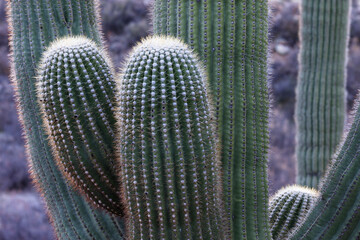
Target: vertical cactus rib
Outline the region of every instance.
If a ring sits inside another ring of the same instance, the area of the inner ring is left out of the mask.
[[[359,223],[360,219],[359,209],[360,205],[360,193],[358,190],[360,187],[360,163],[358,160],[360,156],[360,150],[359,146],[360,138],[360,111],[358,99],[354,114],[354,121],[348,133],[341,144],[338,153],[335,155],[331,165],[326,174],[320,187],[320,195],[307,217],[289,239],[355,239],[359,235],[360,229]]]
[[[269,206],[270,216],[269,216],[272,235],[272,239],[286,239],[290,234],[296,226],[297,227],[301,223],[308,213],[319,194],[316,190],[298,186],[295,185],[286,187],[278,191],[270,200]]]
[[[157,37],[146,39],[134,49],[125,68],[125,72],[121,80],[119,116],[120,122],[120,159],[122,163],[123,179],[125,186],[125,194],[128,204],[130,218],[129,231],[129,239],[222,239],[216,171],[217,167],[210,123],[210,112],[203,77],[198,61],[187,47],[179,41],[172,38]]]
[[[268,201],[267,178],[267,155],[269,138],[268,125],[269,98],[267,84],[267,27],[268,5],[267,0],[243,0],[215,1],[209,0],[197,1],[193,0],[187,1],[188,5],[179,0],[166,1],[162,0],[155,0],[154,11],[154,28],[155,34],[165,34],[181,38],[193,48],[204,63],[215,113],[217,135],[220,141],[220,152],[221,156],[223,201],[226,213],[223,223],[226,228],[227,237],[234,239],[270,239],[267,205]],[[159,6],[167,4],[167,10],[177,8],[177,13],[170,16],[168,11],[164,11]],[[166,23],[167,28],[162,27]]]
[[[60,15],[57,0],[14,0],[8,2],[8,8],[9,24],[11,28],[11,44],[13,67],[13,82],[16,86],[19,111],[27,140],[27,150],[30,157],[30,161],[32,176],[44,198],[58,238],[63,239],[123,239],[123,234],[118,223],[114,222],[112,216],[101,211],[93,209],[81,196],[70,188],[58,168],[52,155],[47,135],[43,128],[40,107],[37,100],[35,88],[36,79],[35,78],[40,58],[46,48],[55,38],[65,34],[67,27],[58,21]],[[77,35],[86,34],[78,29],[79,23],[76,19],[77,14],[73,11],[73,7],[81,1],[71,0],[69,5],[63,5],[63,10],[69,14],[73,14],[72,34]],[[87,27],[92,29],[87,36],[100,44],[100,37],[97,24],[88,24]],[[96,18],[96,8],[89,8],[88,17]],[[92,6],[91,1],[86,1]]]
[[[297,183],[301,185],[306,185],[310,187],[317,187],[324,173],[330,159],[339,141],[343,130],[345,110],[345,64],[349,24],[349,17],[350,1],[327,0],[320,0],[312,1],[306,0],[301,2],[301,28],[300,32],[301,40],[300,63],[300,70],[298,79],[296,112],[297,130],[297,142],[296,151],[298,166]]]

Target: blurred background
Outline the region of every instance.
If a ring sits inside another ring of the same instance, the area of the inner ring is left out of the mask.
[[[29,175],[21,129],[18,119],[13,95],[14,91],[9,79],[10,68],[9,64],[8,27],[6,20],[5,0],[0,0],[0,240],[48,240],[55,239],[42,200],[37,191],[33,188]],[[271,140],[269,170],[270,194],[272,194],[281,187],[295,182],[296,167],[294,154],[295,134],[294,116],[295,88],[297,79],[298,65],[297,57],[299,49],[299,39],[298,35],[299,21],[299,0],[270,0],[271,12],[270,37],[271,41],[270,47],[271,59],[269,67],[272,75],[269,79],[273,100],[271,120]],[[102,26],[110,54],[116,67],[120,68],[124,58],[131,47],[140,39],[151,33],[151,23],[148,10],[151,5],[152,0],[101,0],[101,6]],[[360,10],[356,0],[354,0],[351,19],[347,80],[347,102],[349,112],[360,85]]]

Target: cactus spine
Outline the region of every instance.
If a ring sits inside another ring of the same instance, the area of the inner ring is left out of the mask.
[[[269,208],[270,212],[270,224],[272,236],[273,240],[280,239],[286,239],[290,234],[293,229],[301,223],[306,216],[312,206],[314,202],[318,196],[318,191],[304,187],[298,186],[290,186],[282,189],[277,192],[270,200]]]
[[[48,210],[58,238],[63,239],[122,239],[123,232],[115,218],[100,210],[95,209],[85,201],[83,197],[69,187],[56,164],[52,153],[47,134],[44,129],[42,116],[36,93],[36,71],[39,66],[40,59],[46,48],[56,38],[68,35],[84,35],[94,40],[97,44],[101,43],[97,20],[97,15],[94,1],[69,0],[65,1],[49,0],[8,0],[9,20],[12,32],[11,40],[13,67],[13,81],[17,89],[17,100],[19,104],[19,110],[27,140],[27,148],[30,158],[32,175],[45,199]]]
[[[297,88],[296,120],[297,122],[297,140],[296,153],[298,165],[297,170],[297,184],[304,185],[316,188],[318,184],[339,141],[343,130],[345,110],[345,65],[349,23],[350,0],[303,0],[301,3],[301,28],[300,32],[301,40],[300,63],[299,81]]]
[[[223,199],[225,205],[226,217],[224,222],[227,227],[226,231],[231,239],[270,239],[270,233],[268,223],[268,210],[267,157],[269,137],[268,128],[268,117],[269,105],[267,81],[268,17],[267,0],[216,1],[212,0],[195,1],[175,0],[155,0],[154,9],[154,30],[156,34],[165,34],[180,37],[194,49],[204,63],[215,109],[216,127],[221,146],[220,151],[221,156]]]
[[[217,193],[215,152],[213,137],[211,132],[209,110],[206,91],[198,61],[191,51],[182,42],[171,38],[156,37],[145,40],[134,49],[125,68],[121,84],[120,117],[121,122],[120,133],[120,152],[123,169],[123,181],[126,185],[125,193],[131,218],[131,225],[129,229],[130,239],[221,239],[221,214],[219,210],[219,201]]]
[[[39,97],[42,102],[46,127],[47,128],[55,158],[63,172],[74,186],[82,191],[94,205],[101,207],[119,216],[124,216],[124,209],[121,203],[119,190],[120,186],[115,169],[115,125],[116,121],[114,111],[117,103],[115,96],[115,84],[108,60],[93,42],[83,37],[69,37],[60,39],[51,44],[48,50],[44,53],[40,66],[38,87]]]
[[[288,239],[324,239],[329,240],[341,239],[345,240],[350,239],[359,239],[360,235],[360,169],[360,163],[359,159],[360,147],[360,114],[359,99],[358,97],[354,115],[354,120],[349,131],[341,145],[339,150],[333,159],[330,168],[328,169],[320,187],[320,196],[315,203],[304,222],[298,227],[293,235]]]

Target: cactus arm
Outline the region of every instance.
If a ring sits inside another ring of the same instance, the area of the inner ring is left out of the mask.
[[[91,202],[119,216],[124,216],[124,211],[119,195],[120,186],[114,166],[115,152],[115,118],[114,109],[117,104],[114,90],[115,84],[110,65],[102,50],[97,47],[94,42],[84,37],[65,37],[53,42],[44,54],[39,68],[37,89],[39,98],[42,103],[42,107],[45,124],[55,158],[63,173],[68,179],[70,183],[85,194]]]
[[[316,190],[298,186],[292,186],[286,187],[278,191],[271,199],[269,204],[270,214],[270,223],[272,235],[272,239],[286,239],[290,234],[293,230],[296,227],[304,220],[307,214],[311,208],[313,204],[319,195]]]
[[[9,21],[12,31],[11,41],[13,65],[13,81],[16,87],[19,110],[27,140],[27,150],[29,154],[32,175],[40,191],[45,199],[49,214],[59,239],[122,239],[123,234],[117,222],[114,222],[113,217],[99,210],[94,209],[76,192],[70,189],[54,161],[48,141],[48,137],[44,131],[40,111],[35,92],[35,76],[40,58],[45,48],[57,37],[67,34],[85,34],[82,29],[78,13],[82,13],[82,18],[95,21],[96,17],[95,9],[91,0],[84,8],[75,8],[81,1],[72,0],[70,5],[63,4],[63,11],[59,12],[57,1],[43,0],[17,0],[8,2]],[[72,14],[71,33],[63,23],[59,21],[62,12]],[[100,43],[100,36],[96,24],[86,24],[92,30],[87,32],[89,37]]]
[[[340,1],[335,0],[329,1],[322,0],[310,1],[306,0],[301,2],[301,28],[300,32],[301,38],[300,65],[299,80],[297,88],[296,118],[297,124],[297,142],[296,151],[298,166],[297,183],[301,185],[306,185],[310,187],[317,187],[321,178],[336,147],[340,140],[344,124],[345,108],[345,72],[346,54],[348,35],[350,0]]]
[[[206,92],[198,62],[187,47],[179,41],[171,38],[156,37],[145,40],[136,48],[130,56],[121,85],[121,97],[119,115],[121,127],[120,132],[120,152],[123,169],[124,182],[126,186],[125,196],[129,205],[130,223],[129,229],[130,239],[222,239],[219,206],[216,177],[216,162],[210,124],[209,109]]]
[[[248,238],[271,239],[267,220],[268,216],[267,203],[268,203],[267,176],[266,170],[267,164],[268,132],[268,111],[269,105],[267,89],[267,1],[244,0],[240,1],[213,1],[209,0],[199,1],[173,1],[155,0],[154,20],[155,34],[165,34],[180,37],[194,49],[203,61],[205,66],[215,111],[216,127],[221,147],[220,151],[221,155],[223,199],[226,211],[224,223],[227,227],[226,232],[234,239],[244,239]],[[167,5],[168,11],[164,11],[160,6]],[[167,15],[174,12],[178,14]]]
[[[355,239],[351,237],[359,236],[360,228],[359,224],[360,220],[360,193],[358,190],[360,187],[360,163],[358,160],[360,156],[360,149],[359,145],[360,139],[360,110],[358,102],[354,116],[354,121],[348,133],[345,137],[343,142],[340,146],[339,150],[325,176],[320,188],[320,197],[315,203],[309,214],[302,224],[297,229],[290,239]]]

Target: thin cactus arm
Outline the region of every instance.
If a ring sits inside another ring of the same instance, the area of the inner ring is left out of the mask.
[[[339,143],[343,129],[346,109],[345,100],[345,78],[347,52],[347,44],[349,29],[351,0],[337,1],[339,0],[303,0],[301,3],[301,18],[300,31],[301,43],[299,59],[300,61],[300,68],[297,89],[296,113],[297,137],[296,146],[297,166],[297,184],[317,188],[321,178],[324,174],[332,155],[335,151],[336,147]]]
[[[56,38],[67,35],[85,35],[100,45],[101,39],[97,23],[96,1],[67,0],[63,5],[54,0],[13,0],[8,2],[8,18],[11,31],[12,69],[12,80],[16,88],[16,96],[18,104],[18,109],[27,141],[27,150],[31,167],[31,174],[45,200],[47,208],[57,235],[58,239],[123,239],[123,232],[122,228],[114,217],[100,210],[95,209],[85,201],[84,197],[80,195],[69,187],[56,164],[48,140],[48,136],[44,130],[42,117],[36,94],[36,75],[40,59],[47,46]]]
[[[289,239],[293,240],[300,239],[357,239],[360,235],[360,163],[359,159],[360,155],[360,114],[359,99],[358,97],[355,109],[353,122],[349,131],[345,136],[336,155],[335,155],[329,168],[319,188],[320,195],[304,221],[295,231]]]
[[[215,112],[216,128],[220,144],[222,187],[223,191],[222,195],[226,214],[224,221],[225,230],[229,238],[238,239],[270,239],[268,216],[267,156],[269,139],[268,124],[269,102],[267,79],[268,25],[268,0],[215,1],[211,0],[195,1],[178,0],[180,1],[155,0],[154,7],[154,34],[164,34],[178,37],[185,41],[200,57],[204,64]]]
[[[130,213],[129,228],[129,239],[222,239],[221,206],[218,195],[216,154],[210,121],[210,113],[203,76],[198,60],[187,46],[177,39],[166,37],[153,37],[145,40],[134,49],[125,68],[121,83],[120,93],[121,97],[119,112],[120,126],[120,158],[123,168],[122,177],[126,187],[124,191]]]

